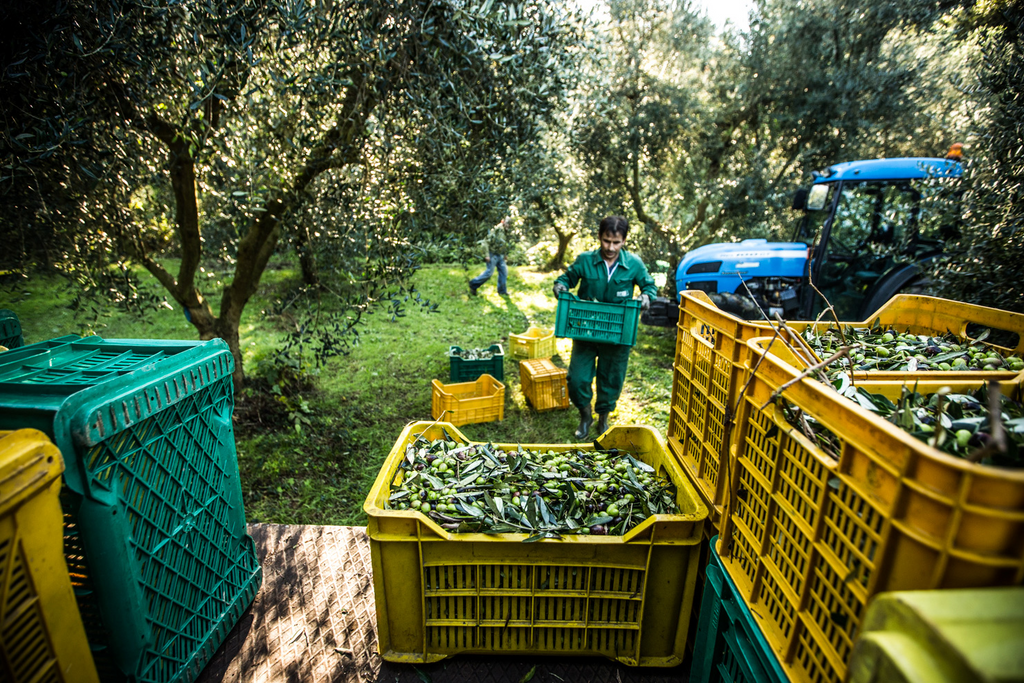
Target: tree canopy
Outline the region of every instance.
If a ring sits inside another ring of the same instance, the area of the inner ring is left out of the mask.
[[[316,259],[325,244],[342,257],[333,262],[369,302],[379,296],[381,283],[401,283],[405,268],[403,228],[417,209],[448,219],[457,203],[476,222],[496,215],[494,193],[466,191],[485,176],[499,174],[552,111],[564,87],[563,72],[581,38],[567,11],[545,0],[458,2],[428,0],[285,2],[110,2],[56,2],[7,8],[9,25],[18,29],[5,44],[5,186],[17,224],[7,227],[32,251],[30,235],[43,231],[46,260],[90,278],[108,276],[106,286],[123,292],[119,278],[130,279],[130,262],[142,264],[186,312],[201,338],[224,337],[238,356],[238,320],[272,254],[285,238],[296,245],[307,284],[319,283]],[[233,263],[234,272],[215,307],[198,273],[209,257]],[[167,255],[179,258],[176,269],[164,265]]]
[[[50,0],[0,8],[6,35],[0,46],[3,125],[0,134],[1,240],[0,269],[51,268],[130,307],[146,303],[134,275],[141,265],[160,282],[171,305],[184,311],[202,338],[225,337],[239,361],[238,322],[273,253],[295,253],[307,291],[338,300],[333,332],[345,333],[365,310],[404,290],[418,259],[435,250],[457,258],[490,226],[518,206],[520,233],[532,244],[553,227],[557,244],[547,265],[560,267],[572,240],[607,214],[622,213],[639,226],[629,240],[648,259],[671,260],[702,243],[756,236],[789,237],[789,194],[814,171],[837,161],[895,155],[936,155],[958,138],[979,154],[967,178],[967,227],[957,253],[934,277],[943,290],[966,297],[970,278],[983,278],[1011,308],[1020,291],[998,283],[1024,281],[1004,264],[1019,244],[1017,162],[1022,118],[1017,104],[1021,14],[1018,2],[757,0],[748,31],[718,30],[687,0],[609,0],[599,22],[559,0],[186,0]],[[233,274],[217,292],[201,276],[211,263],[229,266]]]

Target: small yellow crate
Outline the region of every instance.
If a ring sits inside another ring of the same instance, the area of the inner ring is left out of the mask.
[[[767,338],[748,341],[754,371],[739,406],[736,431],[727,469],[719,555],[793,682],[844,681],[853,644],[861,628],[866,606],[876,594],[883,591],[1015,585],[1024,582],[1024,471],[975,464],[939,451],[812,378],[799,381],[785,389],[783,399],[807,413],[836,437],[840,446],[830,454],[786,421],[781,401],[769,402],[773,392],[797,376],[799,371],[764,349]],[[967,393],[983,386],[983,382],[928,382],[914,383],[925,394],[947,385],[956,393]],[[898,382],[860,383],[864,389],[897,400],[904,385]],[[1002,393],[1020,401],[1022,387],[1017,381],[1001,384]]]
[[[450,533],[419,511],[385,509],[392,483],[399,474],[407,447],[421,437],[429,441],[444,438],[467,444],[472,443],[451,424],[415,422],[406,426],[387,458],[364,503],[370,540],[379,647],[384,660],[409,663],[432,662],[463,653],[580,656],[604,656],[632,666],[675,666],[683,661],[699,559],[703,522],[708,512],[653,428],[638,426],[614,426],[598,439],[599,448],[627,451],[676,484],[679,514],[652,516],[623,536],[581,535],[523,543],[529,534]],[[594,448],[594,444],[526,445],[522,448],[561,451]],[[500,450],[516,450],[519,444],[493,444]]]
[[[11,432],[0,431],[0,597],[0,672],[3,680],[18,683],[43,680],[62,683],[99,681],[64,558],[63,537],[63,517],[59,496],[64,465],[59,449],[40,431],[24,429]]]
[[[534,409],[539,412],[558,409],[566,409],[570,405],[567,389],[567,370],[556,366],[548,359],[531,359],[520,362],[520,378],[523,393]]]
[[[849,683],[869,683],[885,681],[893,683],[992,683],[1024,680],[1024,587],[898,592],[879,595],[868,609],[861,635],[854,647],[849,669]]]
[[[555,355],[555,343],[554,330],[531,326],[522,334],[510,334],[509,339],[512,357],[522,359],[549,358]]]
[[[457,425],[498,421],[503,419],[505,391],[505,385],[488,374],[484,374],[472,382],[444,384],[437,380],[432,380],[432,416],[439,420],[443,418],[448,422]]]

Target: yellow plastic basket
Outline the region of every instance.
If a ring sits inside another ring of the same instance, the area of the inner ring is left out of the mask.
[[[656,432],[647,426],[614,426],[598,440],[600,448],[629,451],[675,483],[680,514],[652,516],[624,536],[574,536],[524,543],[527,534],[450,534],[420,512],[385,509],[392,481],[396,478],[408,444],[421,435],[428,440],[443,438],[470,443],[452,424],[416,422],[406,426],[386,460],[363,506],[368,517],[380,653],[385,660],[400,662],[431,662],[462,653],[604,656],[632,666],[675,666],[683,661],[706,510]],[[592,444],[522,446],[548,450],[591,449]],[[496,444],[499,449],[516,449],[518,444]]]
[[[724,490],[719,471],[731,444],[726,442],[728,418],[736,414],[735,398],[746,378],[746,366],[749,356],[746,341],[773,334],[774,326],[764,321],[746,321],[717,308],[703,291],[686,291],[681,296],[667,442],[709,508],[711,525],[718,530]],[[1016,333],[1019,340],[1015,348],[994,347],[1002,353],[1024,353],[1024,315],[927,296],[898,295],[881,308],[871,320],[847,325],[869,327],[876,318],[883,326],[918,334],[940,335],[949,332],[968,339],[971,324]],[[923,371],[913,373],[862,371],[853,374],[857,381],[902,381],[908,377],[923,383],[977,381],[984,379],[1011,380],[1016,375],[1011,372],[955,372]],[[787,322],[791,329],[800,332],[811,326],[824,331],[830,323]]]
[[[765,328],[750,323],[718,309],[702,291],[682,292],[677,333],[671,402],[667,438],[669,448],[683,464],[683,468],[709,510],[709,523],[717,533],[719,527],[723,489],[719,476],[720,462],[727,452],[726,427],[729,408],[735,406],[735,397],[742,383],[744,363],[749,352],[744,341],[765,335]]]
[[[1024,581],[1024,471],[978,465],[942,453],[868,411],[814,379],[804,379],[785,389],[784,398],[816,419],[841,441],[835,459],[787,422],[778,403],[766,404],[774,391],[798,375],[795,368],[762,349],[766,339],[749,341],[749,365],[757,368],[740,403],[728,473],[719,554],[793,681],[842,681],[869,600],[881,591],[1011,585]],[[961,393],[979,388],[980,382],[930,382],[918,385],[918,391],[934,390],[941,384]],[[897,399],[903,386],[898,382],[863,383],[865,389]],[[1020,401],[1021,385],[1014,382],[1001,385],[1004,393]]]
[[[997,681],[1024,681],[1024,587],[958,590],[897,592],[879,595],[868,609],[861,636],[855,645],[850,664],[849,683],[872,683],[879,680],[894,683],[993,683]]]
[[[531,359],[520,362],[520,378],[523,393],[535,410],[539,412],[558,409],[566,409],[570,405],[567,389],[567,370],[563,368],[558,368],[548,359]]]
[[[0,679],[14,683],[27,683],[31,681],[78,682],[96,682],[98,678],[64,558],[63,537],[63,517],[59,496],[64,465],[59,449],[40,431],[24,429],[16,431],[0,431],[0,597]]]
[[[1017,334],[1017,346],[1011,347],[989,344],[1002,355],[1015,354],[1024,357],[1024,314],[933,297],[916,295],[899,295],[894,297],[875,313],[870,320],[858,323],[843,323],[853,327],[869,327],[876,319],[882,327],[933,336],[951,333],[963,339],[971,339],[972,326]],[[902,381],[909,373],[917,380],[968,381],[993,379],[1004,381],[1013,378],[1016,373],[1005,370],[993,371],[919,371],[914,373],[891,371],[856,371],[853,379],[872,381]],[[801,322],[787,323],[793,329],[802,332],[810,326],[821,332],[829,327],[828,321],[816,322]],[[766,323],[761,328],[770,328]]]
[[[555,355],[555,343],[554,330],[540,327],[530,326],[523,334],[510,334],[509,339],[512,357],[522,359],[549,358]]]
[[[436,419],[444,419],[452,424],[459,425],[474,423],[483,423],[503,420],[505,385],[488,374],[484,374],[472,382],[444,384],[437,380],[432,380],[432,416]]]

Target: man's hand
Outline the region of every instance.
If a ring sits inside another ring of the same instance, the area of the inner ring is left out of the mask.
[[[639,300],[641,305],[641,309],[644,313],[650,308],[651,300],[649,296],[645,294],[640,294]]]
[[[553,292],[555,297],[557,298],[559,294],[564,292],[568,292],[568,287],[560,282],[556,282],[553,286]]]

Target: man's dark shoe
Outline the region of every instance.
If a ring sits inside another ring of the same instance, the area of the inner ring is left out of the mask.
[[[475,288],[471,285],[470,284],[469,289],[471,296],[476,296],[477,294],[477,292]]]
[[[580,422],[574,434],[575,438],[582,440],[587,438],[593,421],[593,415],[589,405],[584,408],[579,408],[580,418]]]
[[[599,413],[598,417],[597,428],[597,435],[601,435],[608,429],[609,425],[609,413]]]

